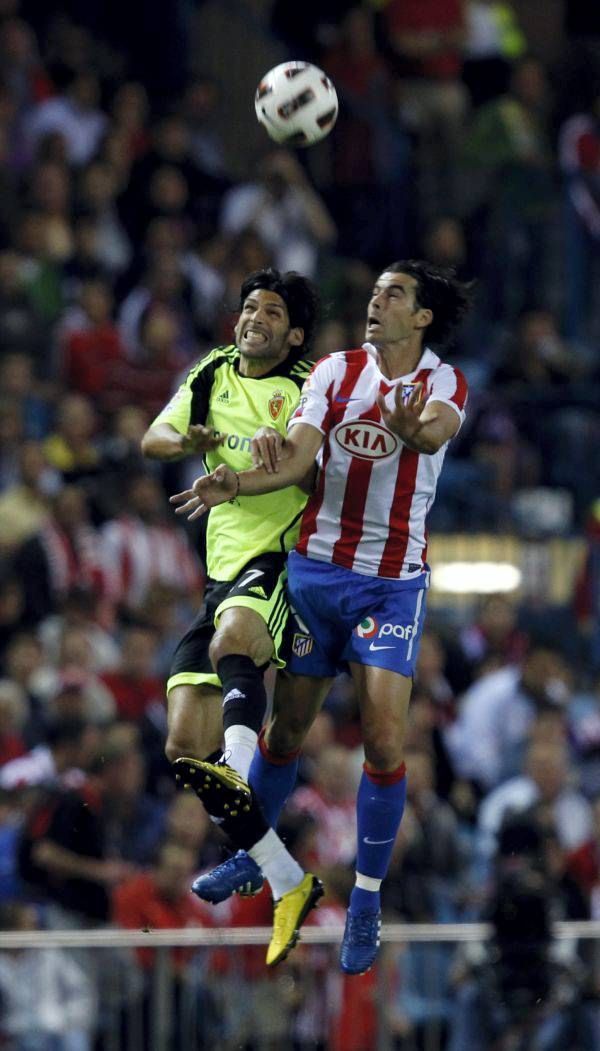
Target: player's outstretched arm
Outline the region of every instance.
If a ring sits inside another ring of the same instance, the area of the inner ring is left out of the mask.
[[[189,426],[186,433],[181,433],[168,423],[162,422],[151,426],[143,437],[141,446],[143,455],[148,458],[164,461],[175,461],[187,456],[197,454],[215,449],[224,443],[227,435],[223,434],[216,435],[213,429],[200,425],[193,425]]]
[[[221,465],[211,474],[197,478],[191,489],[172,496],[169,502],[176,506],[176,514],[187,515],[189,520],[194,520],[207,512],[210,508],[233,499],[240,495],[259,495],[303,483],[312,468],[323,438],[321,432],[309,424],[298,423],[291,430],[285,444],[287,459],[279,460],[277,472],[267,470],[264,464],[238,474],[225,465]]]

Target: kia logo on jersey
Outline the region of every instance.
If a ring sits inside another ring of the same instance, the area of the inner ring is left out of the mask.
[[[337,427],[334,433],[336,442],[345,451],[360,459],[369,460],[374,460],[386,458],[392,455],[398,447],[398,439],[381,424],[369,421],[357,420],[344,422]]]

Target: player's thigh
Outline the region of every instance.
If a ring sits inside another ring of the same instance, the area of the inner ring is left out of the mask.
[[[284,662],[279,653],[288,616],[288,607],[286,591],[286,555],[271,552],[258,557],[249,562],[234,581],[229,584],[227,593],[215,610],[215,633],[210,646],[210,657],[214,668],[222,657],[231,654],[243,654],[249,656],[259,666],[272,660],[277,666],[283,666]]]
[[[222,657],[232,654],[249,656],[258,667],[268,663],[274,654],[274,644],[266,622],[257,610],[243,606],[230,606],[223,611],[219,619],[218,627],[209,648],[209,653],[214,669]]]
[[[280,670],[277,675],[273,700],[272,713],[265,731],[266,742],[270,751],[277,755],[286,755],[302,746],[305,737],[321,707],[329,691],[332,679],[290,674]]]
[[[412,684],[412,678],[384,668],[361,664],[351,663],[350,669],[358,694],[365,759],[374,769],[384,772],[396,769],[403,760],[404,749]]]
[[[191,684],[182,684],[172,687],[169,691],[167,700],[168,720],[168,734],[166,748],[167,757],[172,761],[182,756],[201,758],[220,748],[223,734],[222,721],[222,701],[220,689],[206,683],[197,685]]]

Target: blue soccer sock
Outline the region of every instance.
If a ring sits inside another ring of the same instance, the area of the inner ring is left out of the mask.
[[[379,773],[368,770],[365,763],[357,797],[357,836],[358,840],[356,872],[356,884],[352,891],[350,899],[350,911],[354,913],[361,911],[377,912],[380,906],[379,887],[388,869],[394,843],[404,809],[406,794],[405,766],[403,762],[396,770],[388,773]]]
[[[249,772],[249,783],[255,792],[264,814],[271,827],[276,827],[280,814],[296,782],[299,762],[299,749],[281,757],[270,752],[265,742],[264,728],[260,734]]]

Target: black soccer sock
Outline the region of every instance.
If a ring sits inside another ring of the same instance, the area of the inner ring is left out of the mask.
[[[269,830],[269,825],[253,792],[249,811],[242,809],[234,816],[227,815],[219,825],[229,836],[238,849],[248,850],[259,842]]]
[[[225,730],[235,725],[244,725],[258,734],[263,724],[267,701],[262,669],[257,667],[249,656],[241,655],[226,655],[219,660],[216,669],[222,684],[223,694],[223,726]]]

